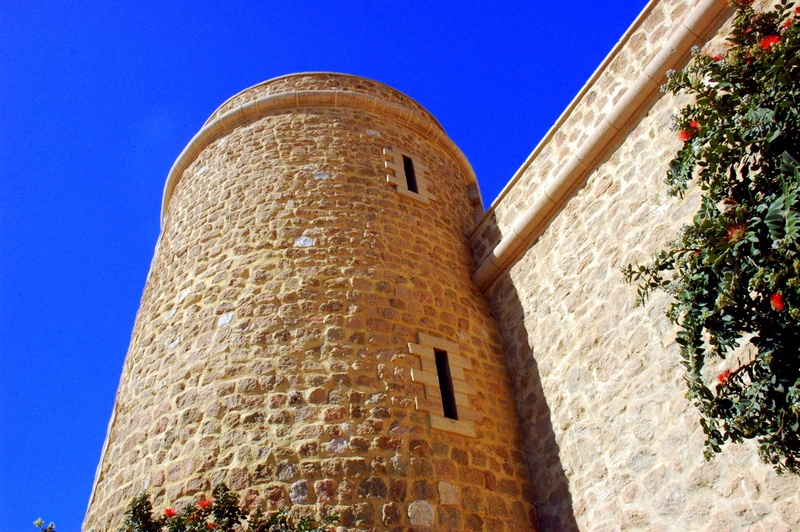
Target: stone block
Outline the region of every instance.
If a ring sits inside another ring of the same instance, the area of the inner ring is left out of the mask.
[[[460,495],[457,487],[448,482],[439,482],[438,486],[439,504],[444,505],[459,504],[460,500]]]
[[[408,515],[410,524],[417,526],[432,527],[434,523],[434,506],[424,500],[411,502],[408,507]]]

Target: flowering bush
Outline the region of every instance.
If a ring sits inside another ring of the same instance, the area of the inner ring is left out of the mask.
[[[706,459],[719,452],[724,442],[756,438],[761,458],[782,472],[800,473],[800,255],[800,153],[800,9],[783,0],[770,12],[756,13],[748,0],[731,1],[736,11],[726,53],[712,56],[694,48],[691,62],[680,72],[669,72],[664,91],[694,95],[694,102],[675,116],[675,126],[683,145],[669,166],[667,181],[672,195],[683,196],[691,182],[697,181],[702,194],[701,207],[690,224],[646,265],[630,265],[623,270],[627,280],[638,284],[638,303],[642,303],[655,289],[664,290],[674,298],[667,316],[678,325],[677,339],[686,372],[689,399],[697,406],[706,439]],[[742,361],[741,351],[732,367],[711,380],[701,375],[708,359],[728,357],[747,340],[754,346],[754,355]]]
[[[249,514],[239,503],[239,497],[228,489],[223,483],[214,488],[211,499],[202,499],[183,508],[180,512],[171,507],[164,510],[163,516],[154,516],[149,494],[144,492],[133,499],[127,509],[124,525],[120,532],[232,532],[236,531],[259,532],[285,531],[308,532],[327,532],[332,524],[338,521],[338,517],[334,515],[323,518],[321,523],[317,524],[309,517],[298,519],[291,523],[287,509],[265,515],[259,508]]]

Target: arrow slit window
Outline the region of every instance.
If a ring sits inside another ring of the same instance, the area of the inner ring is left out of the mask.
[[[408,190],[415,193],[419,193],[413,160],[409,157],[405,155],[402,156],[405,177]]]
[[[387,147],[383,149],[384,157],[384,166],[386,170],[386,180],[389,186],[393,187],[398,194],[424,204],[428,204],[437,200],[436,196],[431,192],[432,184],[430,171],[421,161],[420,157],[410,153]]]
[[[411,369],[411,378],[414,383],[419,384],[414,398],[416,410],[428,414],[431,428],[472,437],[476,435],[475,424],[483,420],[483,415],[476,408],[478,392],[476,386],[470,383],[474,379],[472,363],[469,358],[462,355],[459,344],[419,332],[417,336],[417,343],[408,343],[410,353],[417,357],[416,367]]]
[[[435,362],[441,395],[444,417],[455,420],[458,420],[457,408],[450,367],[448,359],[448,354],[445,350],[434,349]]]

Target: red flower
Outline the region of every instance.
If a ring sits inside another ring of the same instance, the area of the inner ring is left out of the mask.
[[[210,507],[213,503],[213,499],[202,499],[197,503],[200,508],[206,508]]]
[[[796,10],[795,10],[797,14],[800,14],[800,7],[796,7]]]
[[[761,47],[768,52],[771,52],[771,47],[775,44],[780,40],[780,36],[776,35],[770,35],[763,38],[761,42]]]
[[[724,57],[720,54],[718,54],[712,57],[712,59],[713,61],[718,62],[722,60],[723,58]]]
[[[785,299],[783,295],[778,293],[770,294],[769,298],[770,304],[773,310],[778,311],[776,312],[781,312],[785,310]]]
[[[785,29],[789,27],[793,24],[793,20],[791,19],[787,19],[781,26],[781,28]]]
[[[729,242],[734,243],[741,240],[746,236],[747,230],[746,224],[740,223],[728,227],[726,236],[726,240]]]
[[[176,511],[173,508],[169,507],[171,508],[166,508],[164,512],[164,515],[168,518],[174,517],[176,515]]]
[[[213,529],[217,528],[217,525],[214,523],[209,522],[207,525],[208,528],[213,530]]]
[[[689,122],[688,126],[679,132],[679,139],[685,142],[693,138],[698,134],[699,128],[699,122],[695,120]]]
[[[717,377],[720,384],[725,385],[732,375],[733,373],[730,369],[726,369],[721,373]]]

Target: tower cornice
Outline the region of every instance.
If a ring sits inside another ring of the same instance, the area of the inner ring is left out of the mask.
[[[310,89],[279,92],[258,97],[254,100],[242,104],[214,118],[219,111],[215,112],[212,117],[191,140],[174,163],[168,175],[163,193],[161,217],[162,228],[172,194],[184,171],[209,144],[240,125],[277,110],[305,107],[333,107],[364,110],[390,118],[437,143],[451,156],[472,182],[477,182],[474,170],[464,154],[448,136],[440,124],[421,106],[400,92],[390,89],[395,93],[415,104],[419,109],[406,105],[402,105],[371,94],[350,90],[328,89]],[[321,73],[309,73],[279,77],[255,86],[262,87],[293,76],[344,76],[358,80],[372,81],[352,75]],[[241,95],[255,88],[243,90]],[[234,97],[220,107],[224,108]]]

